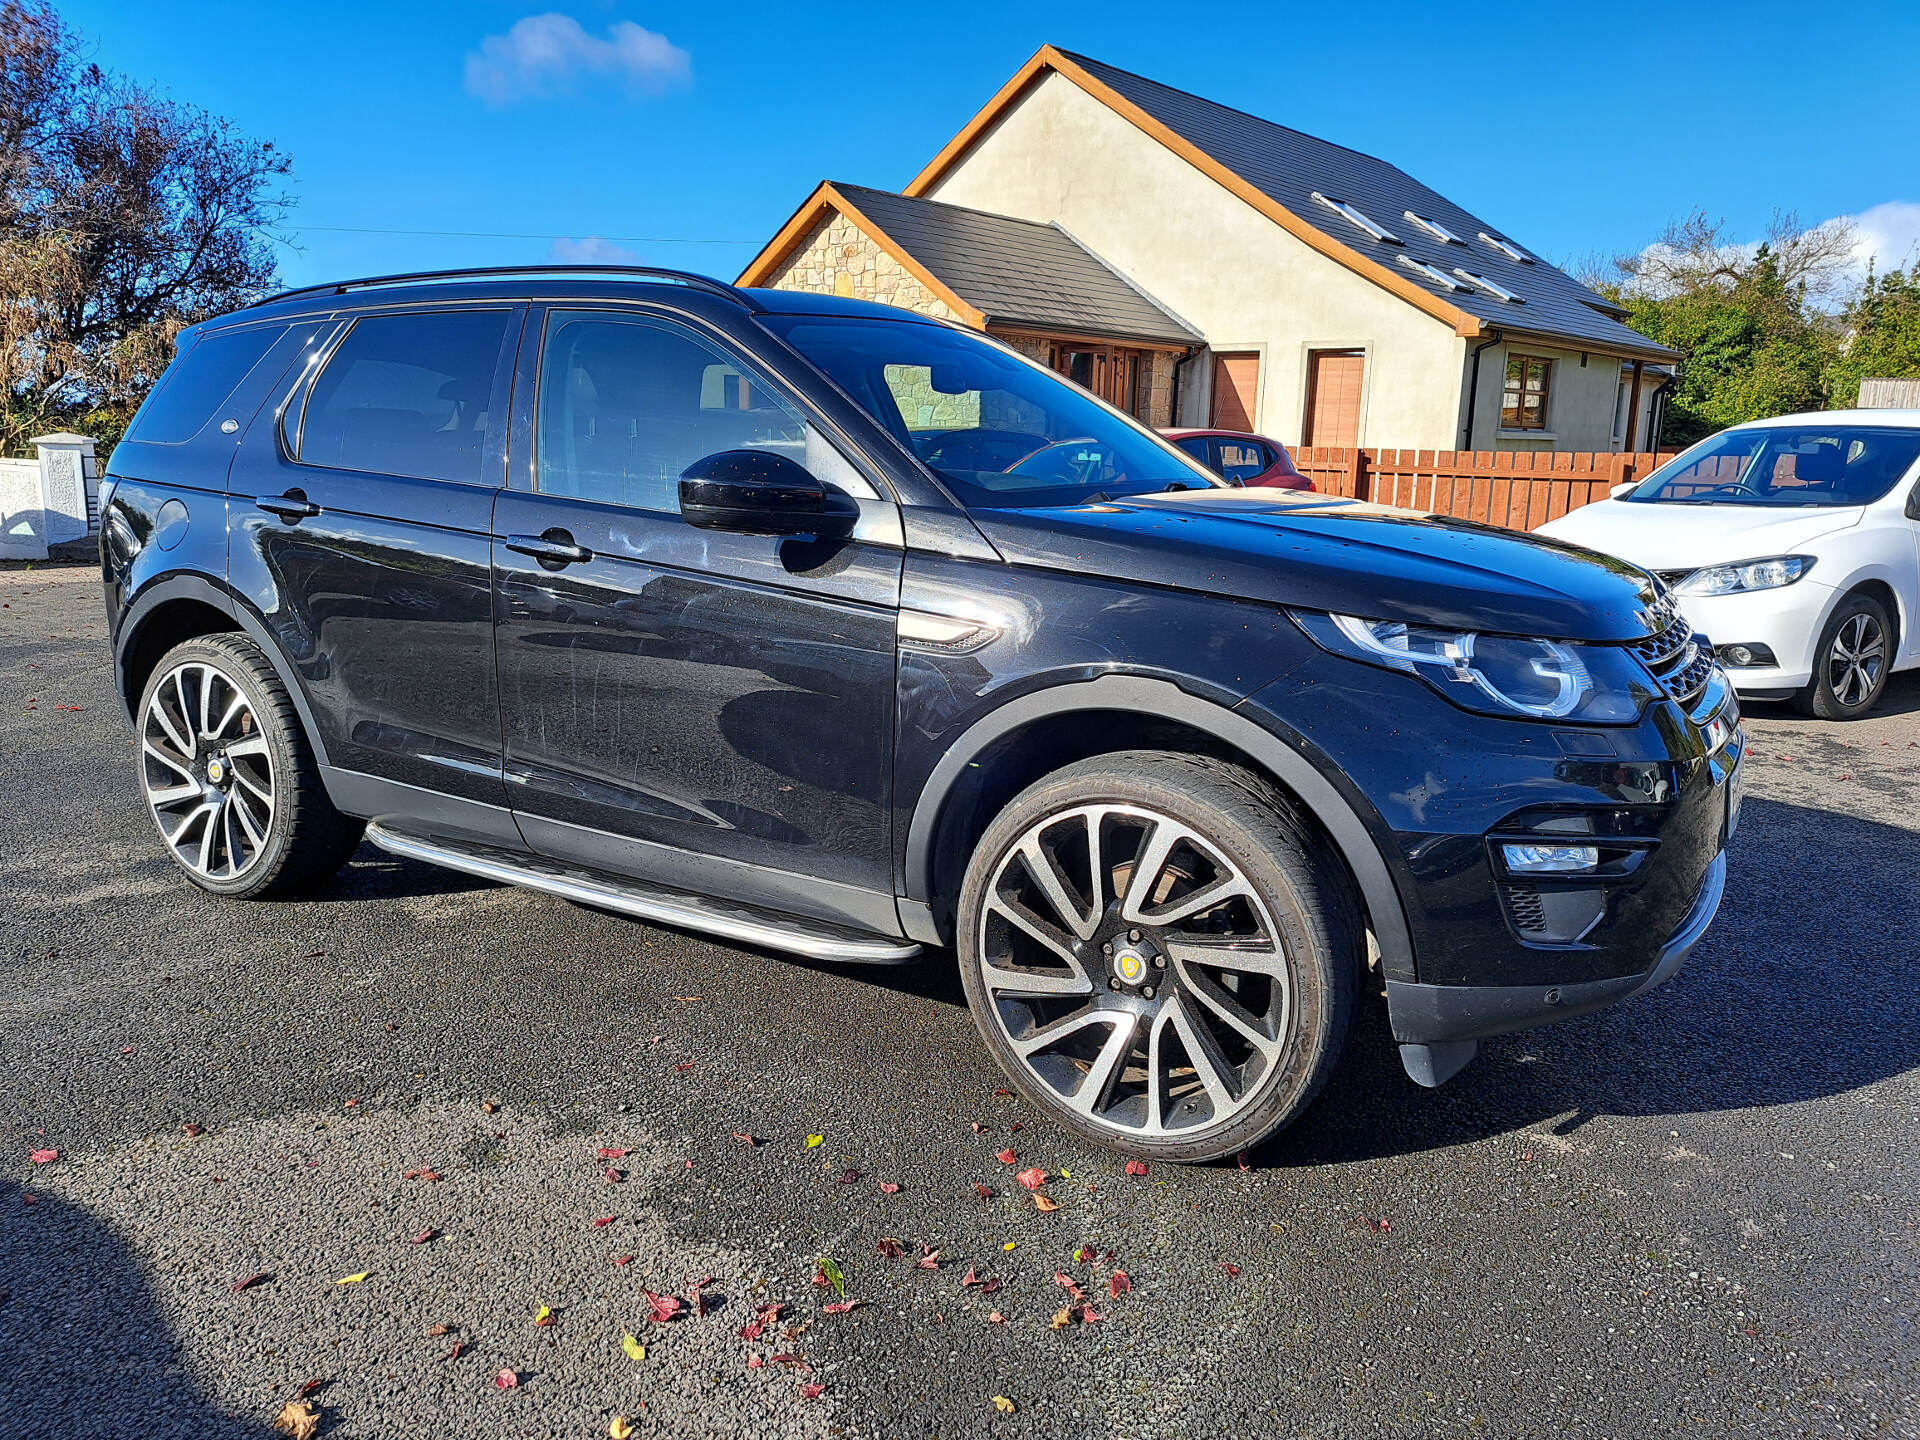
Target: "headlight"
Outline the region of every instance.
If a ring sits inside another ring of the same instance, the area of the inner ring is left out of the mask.
[[[1655,696],[1643,668],[1621,647],[1440,630],[1389,621],[1294,610],[1292,617],[1316,643],[1334,654],[1417,675],[1461,707],[1489,714],[1619,724],[1637,719],[1644,703]]]
[[[1794,555],[1706,567],[1695,571],[1674,586],[1674,592],[1681,595],[1712,596],[1782,587],[1796,582],[1813,567],[1814,557]]]

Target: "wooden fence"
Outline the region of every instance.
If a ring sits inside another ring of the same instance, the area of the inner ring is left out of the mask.
[[[1671,457],[1671,452],[1477,452],[1299,447],[1293,451],[1295,464],[1322,492],[1527,531],[1590,502],[1605,498],[1614,486],[1644,477]]]

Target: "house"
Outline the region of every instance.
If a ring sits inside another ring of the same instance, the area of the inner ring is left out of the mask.
[[[1531,252],[1502,228],[1481,220],[1386,162],[1051,46],[1042,47],[900,193],[823,182],[743,272],[738,283],[857,296],[941,316],[994,334],[1153,425],[1210,425],[1257,430],[1290,444],[1438,449],[1604,451],[1642,448],[1657,429],[1659,404],[1677,354],[1626,327],[1624,311]]]

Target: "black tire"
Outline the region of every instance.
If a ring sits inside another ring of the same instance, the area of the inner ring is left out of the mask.
[[[1345,872],[1297,818],[1282,793],[1244,768],[1213,758],[1141,750],[1096,757],[1052,773],[1014,798],[985,831],[969,862],[958,909],[957,947],[965,990],[983,1039],[1023,1095],[1076,1135],[1141,1158],[1200,1163],[1241,1152],[1292,1121],[1309,1105],[1339,1060],[1350,1027],[1363,960],[1361,923]],[[1028,856],[1037,849],[1055,878],[1049,891]],[[1153,857],[1141,892],[1131,894],[1142,855]],[[1213,1054],[1207,1084],[1192,1051]],[[1071,993],[1040,993],[1034,986],[1066,986]],[[1104,874],[1098,908],[1091,875]],[[1202,906],[1192,915],[1177,914],[1187,900]]]
[[[1864,593],[1846,596],[1824,628],[1817,648],[1812,682],[1794,698],[1796,708],[1813,717],[1831,721],[1858,720],[1871,712],[1884,694],[1892,668],[1896,636],[1893,620],[1882,602]]]
[[[289,694],[260,647],[245,635],[223,633],[196,638],[173,648],[157,663],[141,695],[135,721],[141,744],[137,765],[148,812],[170,856],[194,884],[211,893],[245,899],[279,898],[301,893],[335,874],[359,844],[366,822],[339,813],[325,791],[316,758]],[[200,718],[217,710],[234,716],[213,734]],[[194,754],[183,754],[179,739],[188,740]]]

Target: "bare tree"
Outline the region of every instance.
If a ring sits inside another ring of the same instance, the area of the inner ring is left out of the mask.
[[[267,232],[290,204],[278,188],[291,167],[272,144],[245,137],[226,120],[163,97],[81,58],[79,41],[49,6],[36,0],[0,2],[0,383],[5,401],[0,442],[12,447],[35,429],[87,419],[113,437],[171,356],[174,338],[185,325],[256,298],[273,284],[275,263]]]
[[[1759,269],[1771,267],[1771,277],[1791,292],[1819,305],[1839,304],[1854,286],[1858,235],[1852,222],[1843,218],[1806,228],[1792,212],[1776,212],[1762,241],[1744,243],[1730,238],[1725,220],[1709,220],[1704,211],[1696,211],[1670,225],[1655,242],[1636,254],[1615,257],[1614,282],[1623,290],[1660,298],[1709,290],[1733,290],[1752,280]]]

